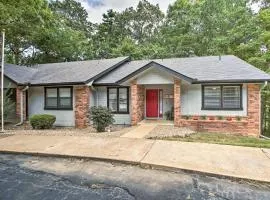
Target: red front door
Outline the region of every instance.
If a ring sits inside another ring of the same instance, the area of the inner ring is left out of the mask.
[[[152,89],[150,90],[146,90],[146,117],[158,117],[158,89]]]

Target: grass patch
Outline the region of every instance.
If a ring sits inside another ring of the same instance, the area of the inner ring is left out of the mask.
[[[162,138],[160,139],[175,141],[193,142],[208,143],[239,146],[253,147],[264,148],[270,148],[270,140],[258,138],[244,136],[215,133],[196,133],[185,137],[177,137],[179,136],[167,137]]]

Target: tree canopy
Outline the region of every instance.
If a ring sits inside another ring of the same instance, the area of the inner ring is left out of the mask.
[[[269,49],[270,43],[270,0],[255,0],[251,2],[247,0],[218,0],[214,3],[210,0],[177,0],[169,6],[166,15],[160,10],[159,5],[154,5],[145,0],[141,0],[136,7],[127,8],[121,12],[110,10],[103,14],[103,21],[98,24],[93,23],[88,20],[88,13],[80,3],[74,0],[54,0],[50,1],[44,0],[0,0],[0,29],[6,29],[6,54],[9,63],[32,65],[38,63],[42,63],[105,58],[130,55],[132,59],[153,58],[182,57],[212,55],[233,54],[247,61],[265,71],[269,71],[270,57]],[[258,3],[260,7],[259,12],[252,11],[251,3]]]

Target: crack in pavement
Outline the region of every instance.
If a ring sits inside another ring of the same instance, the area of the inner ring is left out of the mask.
[[[270,159],[270,157],[269,153],[265,151],[265,150],[261,148],[262,153],[269,159]]]
[[[111,193],[113,193],[115,189],[122,190],[126,192],[131,199],[136,199],[135,195],[131,193],[129,189],[125,187],[121,187],[117,185],[111,185],[100,183],[94,183],[80,182],[80,184],[75,181],[72,181],[71,179],[64,176],[59,176],[55,174],[52,173],[35,170],[30,169],[19,166],[18,164],[14,166],[10,164],[0,161],[0,165],[4,166],[4,170],[12,170],[16,172],[8,174],[14,176],[15,173],[19,174],[20,173],[26,175],[28,175],[33,177],[40,178],[40,175],[48,177],[51,181],[50,184],[44,184],[37,185],[37,184],[30,181],[13,180],[2,178],[1,177],[0,182],[13,182],[13,187],[16,184],[30,184],[32,188],[37,188],[41,189],[59,191],[57,192],[63,193],[63,192],[67,195],[77,195],[75,194],[79,195],[80,193],[72,191],[69,190],[74,189],[88,191],[91,189],[91,192],[96,191],[99,195],[98,191],[108,190]],[[67,199],[66,195],[63,199]],[[14,187],[13,190],[18,190]],[[34,194],[37,195],[39,194]]]

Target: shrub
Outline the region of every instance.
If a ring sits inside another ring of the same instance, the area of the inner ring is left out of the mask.
[[[182,118],[188,120],[192,117],[189,115],[183,115]]]
[[[201,117],[200,115],[200,119],[205,120],[207,119],[207,116],[206,115],[202,115]]]
[[[242,117],[241,116],[237,116],[236,119],[237,121],[241,121],[242,119]]]
[[[173,108],[172,106],[170,111],[166,111],[165,114],[166,120],[174,120],[174,106]]]
[[[92,120],[94,128],[99,132],[104,132],[106,127],[112,124],[115,120],[113,119],[113,115],[110,110],[106,107],[98,106],[99,107],[93,106],[95,107],[91,107],[90,112],[90,119]]]
[[[219,120],[223,120],[225,118],[222,116],[217,116],[218,121]]]
[[[34,130],[35,129],[51,129],[53,125],[56,120],[56,117],[54,115],[44,114],[37,114],[39,115],[34,115],[30,117],[30,123]]]

